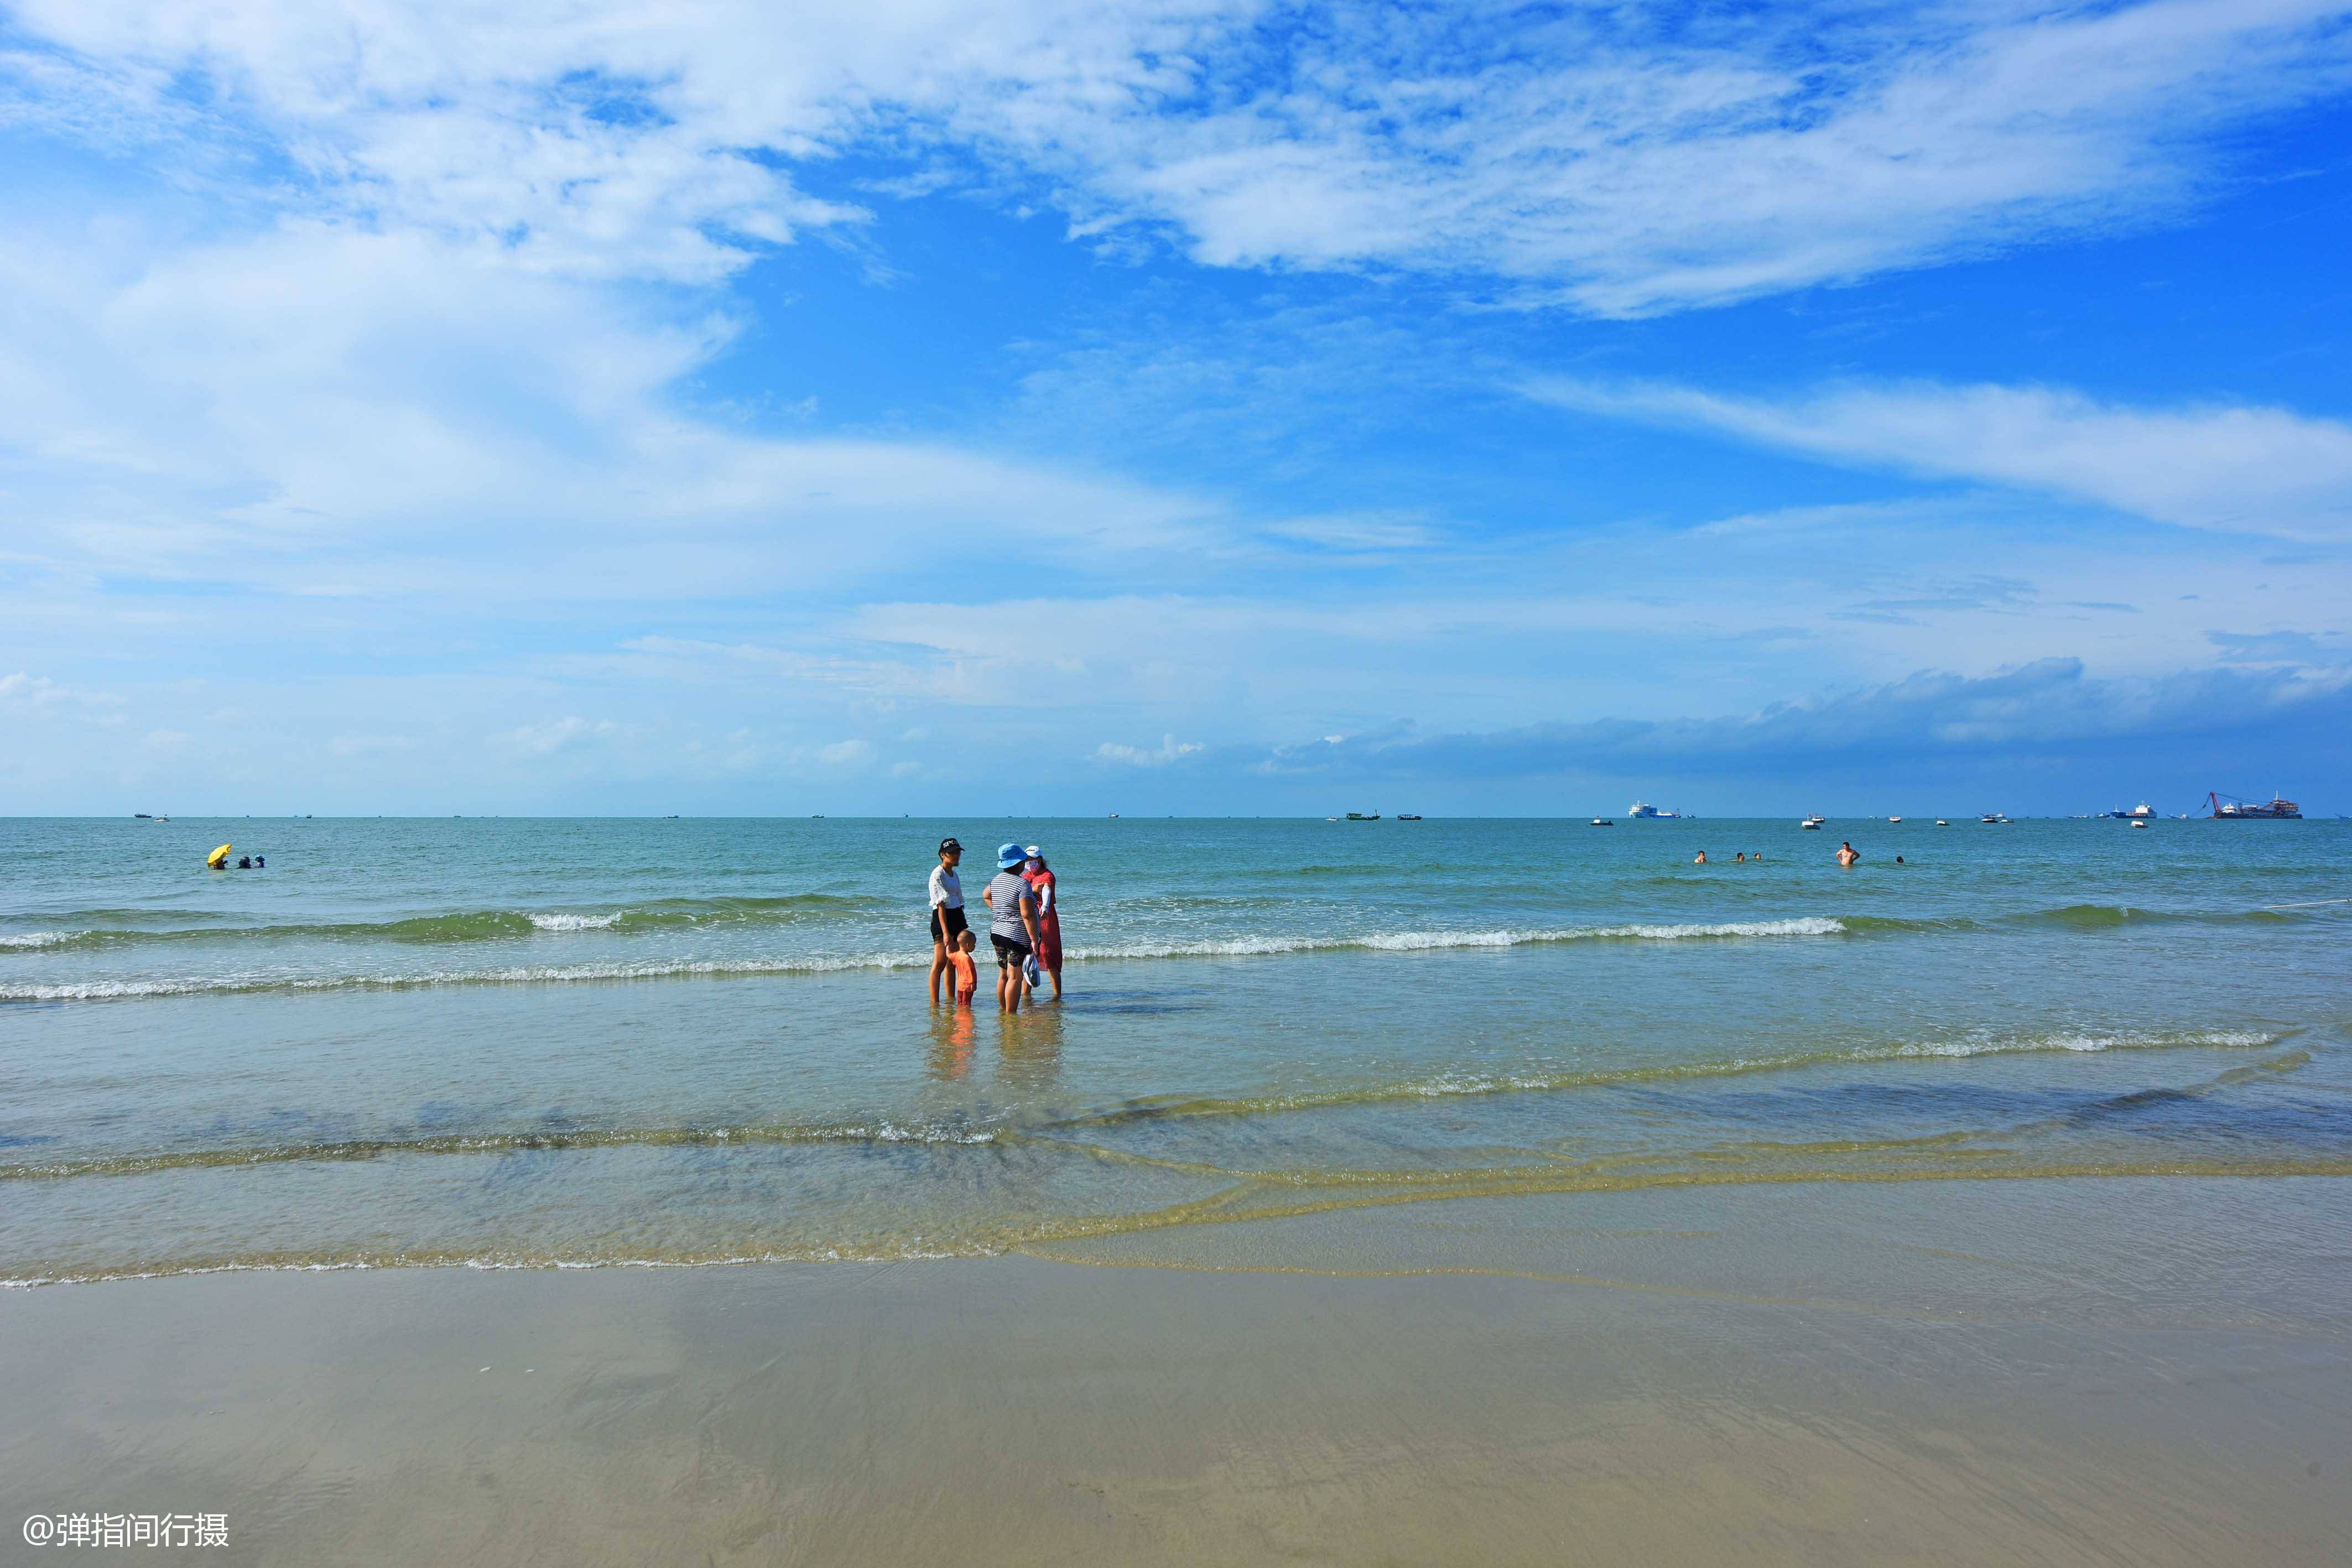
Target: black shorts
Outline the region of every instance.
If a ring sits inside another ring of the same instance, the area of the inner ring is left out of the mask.
[[[1018,967],[1029,958],[1032,951],[1027,944],[992,932],[992,943],[996,952],[1000,968]]]
[[[965,913],[962,908],[939,905],[933,907],[929,921],[929,931],[935,941],[953,945],[956,938],[968,929]]]

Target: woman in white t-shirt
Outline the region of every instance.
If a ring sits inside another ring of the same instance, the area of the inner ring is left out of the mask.
[[[929,930],[935,945],[929,977],[929,998],[934,1007],[940,1003],[942,979],[950,966],[950,955],[967,927],[958,870],[963,847],[952,836],[940,841],[939,864],[932,869],[929,879]]]

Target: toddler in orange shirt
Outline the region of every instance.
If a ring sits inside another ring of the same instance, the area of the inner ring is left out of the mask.
[[[950,961],[954,976],[955,998],[959,1006],[970,1006],[976,993],[977,984],[977,971],[972,954],[976,946],[975,935],[968,929],[960,934],[956,945],[950,952]]]

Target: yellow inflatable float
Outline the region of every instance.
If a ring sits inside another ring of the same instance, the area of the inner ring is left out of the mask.
[[[211,852],[206,861],[207,869],[222,869],[227,857],[232,852],[233,844],[225,842]]]

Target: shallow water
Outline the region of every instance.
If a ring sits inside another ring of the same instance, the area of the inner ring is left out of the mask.
[[[908,1258],[1066,1248],[1105,1236],[1176,1237],[1237,1221],[1488,1198],[1745,1184],[2147,1177],[2352,1175],[2352,835],[2340,821],[1979,824],[1885,823],[1494,821],[320,821],[0,822],[0,1277],[14,1282],[252,1265],[679,1263],[758,1258]],[[926,1006],[923,888],[934,841],[950,831],[975,847],[966,888],[976,907],[986,848],[1013,834],[1046,845],[1066,904],[1069,998],[1010,1020]],[[266,872],[204,872],[203,854],[224,839],[269,858]],[[1351,1233],[1357,1267],[1384,1266],[1376,1224]],[[1828,856],[1849,837],[1867,858],[1843,872]]]

